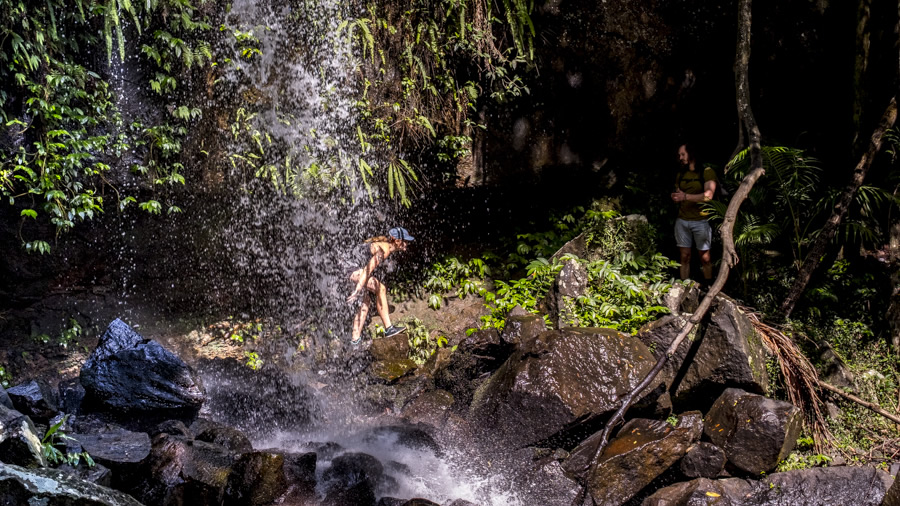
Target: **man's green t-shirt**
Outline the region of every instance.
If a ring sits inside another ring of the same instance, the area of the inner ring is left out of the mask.
[[[686,194],[702,194],[705,182],[713,181],[718,183],[715,171],[709,167],[705,167],[703,174],[703,182],[701,182],[700,174],[696,171],[687,170],[680,174],[678,181],[678,188]],[[702,210],[699,202],[685,201],[680,204],[679,214],[679,218],[689,221],[695,221],[706,220],[709,213]]]

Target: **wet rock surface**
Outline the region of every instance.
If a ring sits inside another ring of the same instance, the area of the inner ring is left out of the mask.
[[[41,437],[30,418],[14,410],[0,405],[0,461],[11,464],[27,467],[44,467],[47,463],[41,448]]]
[[[487,375],[500,367],[513,351],[513,347],[502,341],[499,332],[495,329],[484,329],[475,332],[460,343],[456,351],[450,354],[445,364],[434,373],[434,380],[437,387],[447,390],[453,395],[455,408],[459,411],[465,411],[471,402],[475,391],[480,383]]]
[[[504,328],[500,335],[501,342],[505,344],[514,346],[525,345],[531,341],[547,329],[544,319],[539,315],[511,316],[507,318]]]
[[[687,478],[708,478],[712,479],[717,477],[722,473],[727,459],[723,450],[717,446],[713,444],[705,442],[701,442],[690,447],[680,462],[680,470]]]
[[[63,471],[52,469],[27,469],[13,465],[0,464],[0,504],[9,505],[35,505],[96,506],[142,506],[139,502],[127,494],[114,490],[74,477]]]
[[[332,465],[322,476],[323,485],[327,491],[325,504],[340,504],[340,501],[360,501],[355,504],[375,504],[375,491],[384,483],[384,467],[378,459],[365,453],[346,453],[332,460]]]
[[[750,322],[738,307],[736,302],[726,296],[718,295],[710,319],[702,333],[692,343],[685,357],[684,367],[679,370],[675,378],[673,403],[685,409],[707,410],[710,404],[725,388],[733,387],[764,395],[770,387],[765,365],[767,356],[765,348]]]
[[[15,409],[25,415],[30,417],[35,421],[45,423],[58,413],[56,394],[52,387],[42,380],[33,380],[16,386],[6,391]]]
[[[602,454],[590,468],[587,479],[588,489],[595,503],[600,504],[623,504],[683,457],[690,446],[698,440],[704,428],[700,412],[681,414],[677,425],[673,427],[664,421],[641,419],[634,419],[625,424],[620,430],[616,438],[610,441]]]
[[[389,337],[385,337],[372,340],[369,351],[376,361],[395,360],[402,360],[408,358],[409,350],[409,339],[406,333],[400,333]]]
[[[198,411],[206,397],[198,376],[183,361],[154,341],[144,339],[118,318],[111,323],[99,341],[97,347],[82,368],[81,381],[88,399],[100,406],[119,412],[137,412],[152,413],[157,416],[163,416],[167,413],[189,415]]]
[[[720,480],[701,478],[660,489],[645,500],[641,506],[656,506],[718,504],[750,506],[811,506],[836,505],[879,506],[894,481],[889,474],[871,467],[832,467],[799,470],[777,473],[759,481],[732,478]]]
[[[232,469],[232,473],[229,475],[225,492],[226,502],[237,505],[257,506],[269,503],[287,492],[288,485],[285,479],[284,470],[285,459],[283,455],[271,452],[251,452],[241,456]]]
[[[544,332],[515,352],[477,393],[469,416],[486,433],[513,446],[527,445],[555,434],[568,425],[585,416],[607,412],[617,407],[615,399],[631,390],[653,366],[652,355],[645,345],[632,336],[607,329],[565,329]]]
[[[250,452],[253,448],[249,438],[240,431],[234,428],[223,425],[210,427],[197,433],[193,438],[197,441],[202,441],[222,446],[234,454],[240,454]]]
[[[222,500],[233,460],[231,453],[223,447],[199,441],[192,441],[184,437],[162,433],[154,437],[150,456],[142,463],[138,477],[129,490],[135,497],[147,504],[171,505],[190,504],[219,504]]]
[[[715,402],[706,417],[704,431],[710,441],[723,449],[729,461],[741,470],[754,474],[770,471],[792,451],[801,428],[802,420],[799,410],[787,402],[770,399],[738,389],[727,389]]]

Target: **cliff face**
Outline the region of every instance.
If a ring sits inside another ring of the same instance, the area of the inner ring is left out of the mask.
[[[552,170],[598,168],[611,161],[641,172],[672,165],[676,143],[691,139],[711,162],[723,165],[734,148],[737,138],[733,70],[737,2],[631,0],[618,2],[598,2],[551,0],[536,8],[538,74],[530,85],[533,94],[513,107],[498,107],[487,114],[489,120],[485,180],[500,182],[509,171],[537,175]],[[767,141],[805,148],[827,163],[845,165],[858,155],[852,154],[857,125],[852,112],[854,102],[860,101],[859,127],[864,137],[889,99],[896,74],[895,38],[896,8],[871,2],[788,1],[756,0],[754,4],[752,55],[750,71],[754,110]],[[867,15],[860,14],[859,5],[868,6]],[[854,34],[861,25],[866,38]],[[861,64],[868,70],[856,71]]]

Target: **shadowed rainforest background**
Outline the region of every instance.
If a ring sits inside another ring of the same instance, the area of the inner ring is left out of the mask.
[[[514,279],[536,273],[552,253],[580,232],[619,215],[644,214],[650,223],[647,237],[664,256],[676,258],[670,231],[676,210],[668,198],[677,173],[676,147],[693,142],[702,161],[720,169],[723,185],[733,193],[748,165],[740,151],[734,68],[737,1],[671,0],[572,1],[478,0],[355,1],[317,0],[265,1],[0,0],[0,186],[4,197],[0,210],[0,336],[11,342],[58,335],[76,323],[90,332],[102,330],[111,314],[150,319],[264,317],[322,343],[333,335],[349,337],[342,262],[355,244],[400,225],[417,237],[392,285],[395,301],[419,295],[434,306],[457,293],[479,294],[470,278]],[[753,8],[750,97],[762,134],[767,174],[745,204],[735,233],[741,260],[725,291],[773,318],[808,250],[850,177],[898,86],[898,5],[883,1],[755,0]],[[897,198],[896,129],[891,130],[792,322],[814,342],[830,339],[852,362],[856,353],[879,359],[858,366],[890,378],[871,393],[884,401],[896,399],[897,379],[890,304],[900,263]],[[653,310],[627,321],[604,314],[583,320],[632,331],[658,313]],[[632,270],[676,275],[650,245]],[[0,359],[10,377],[25,374],[29,362],[13,349]],[[517,303],[531,311],[540,297],[526,290],[522,299],[495,308],[494,325]]]

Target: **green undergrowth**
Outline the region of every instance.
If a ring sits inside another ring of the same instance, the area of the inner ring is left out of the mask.
[[[576,262],[582,265],[588,276],[587,288],[581,296],[564,299],[566,323],[573,326],[599,326],[630,332],[668,312],[660,300],[675,282],[672,275],[677,264],[655,250],[655,232],[645,221],[626,219],[604,202],[597,202],[589,208],[578,207],[566,212],[552,215],[547,225],[518,233],[502,240],[497,248],[472,258],[448,257],[427,267],[423,279],[408,281],[395,289],[394,296],[414,294],[427,299],[431,309],[440,309],[448,297],[480,296],[491,313],[482,318],[480,327],[503,329],[509,312],[518,306],[532,314],[546,314],[546,298],[566,262]],[[565,243],[580,235],[585,247],[582,259],[572,253],[553,256]],[[548,326],[555,326],[546,315]]]

